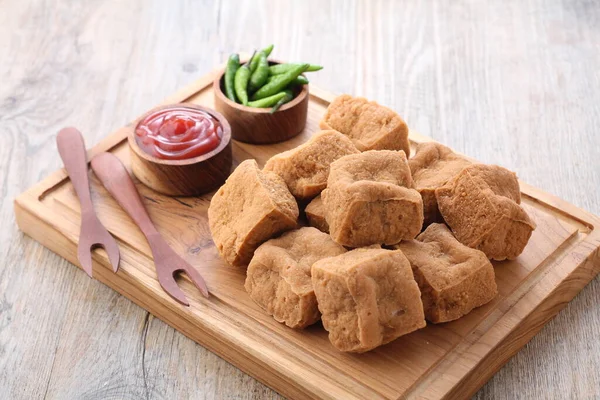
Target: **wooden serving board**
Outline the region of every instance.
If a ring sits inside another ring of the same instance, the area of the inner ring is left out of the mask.
[[[195,198],[173,198],[160,195],[138,183],[138,187],[153,220],[168,242],[204,275],[213,296],[207,300],[184,278],[180,280],[191,307],[183,307],[174,301],[162,290],[157,281],[149,248],[141,233],[90,172],[93,200],[100,219],[118,241],[122,256],[119,273],[113,275],[103,250],[94,250],[94,276],[184,334],[284,395],[292,398],[387,399],[406,398],[464,398],[474,393],[514,354],[525,344],[600,271],[600,218],[521,182],[524,207],[538,225],[523,254],[515,261],[494,262],[499,292],[495,300],[457,321],[439,325],[431,325],[366,354],[356,355],[339,353],[330,344],[320,323],[302,331],[294,331],[275,321],[254,304],[243,289],[245,271],[225,264],[219,257],[211,239],[207,221],[207,210],[211,195]],[[59,170],[18,197],[15,202],[16,221],[24,232],[75,264],[80,222],[80,211],[74,190],[64,170]],[[308,122],[304,133],[290,141],[276,145],[258,146],[233,142],[234,165],[245,159],[255,158],[261,166],[273,154],[292,148],[307,140],[318,128],[318,123],[333,96],[311,86]],[[191,102],[210,107],[214,104],[211,83],[216,73],[211,73],[164,102]],[[125,129],[120,129],[87,152],[89,158],[106,150],[114,153],[128,165],[129,157]],[[411,132],[412,145],[430,139]]]

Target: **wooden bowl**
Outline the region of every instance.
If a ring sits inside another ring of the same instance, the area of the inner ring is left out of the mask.
[[[242,105],[232,101],[226,97],[221,84],[224,73],[223,70],[213,82],[214,100],[216,110],[223,114],[230,121],[232,132],[232,137],[236,140],[247,143],[256,144],[267,144],[281,142],[296,136],[302,132],[306,124],[309,98],[308,85],[302,85],[294,99],[280,108],[277,112],[270,114],[270,108],[255,108]]]
[[[195,196],[209,192],[222,185],[230,174],[232,163],[231,138],[231,129],[230,125],[225,117],[212,109],[189,103],[181,103],[158,107],[153,109],[128,126],[128,141],[131,152],[131,164],[133,173],[141,182],[158,192],[171,196]],[[158,111],[173,107],[182,107],[191,108],[203,111],[215,117],[221,124],[223,131],[223,135],[219,146],[210,152],[198,157],[181,160],[166,160],[152,156],[139,147],[135,138],[135,131],[139,123],[148,116]]]

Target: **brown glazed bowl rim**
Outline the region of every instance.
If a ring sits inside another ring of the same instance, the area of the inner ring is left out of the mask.
[[[269,114],[272,108],[256,108],[243,105],[229,99],[225,94],[221,88],[221,81],[225,73],[225,69],[223,69],[217,76],[213,82],[213,89],[216,95],[220,97],[222,101],[230,107],[242,112],[257,114]],[[308,85],[302,85],[302,89],[295,98],[291,101],[283,105],[276,113],[272,114],[274,118],[279,113],[294,107],[301,103],[308,95]],[[281,64],[281,62],[276,60],[269,60],[270,65]]]
[[[131,149],[140,157],[150,162],[157,164],[175,166],[180,166],[191,165],[203,162],[215,156],[225,149],[229,144],[231,140],[232,134],[230,125],[226,118],[220,113],[210,108],[191,103],[175,103],[166,105],[159,106],[152,109],[147,112],[131,124],[128,135],[128,142]],[[189,108],[205,112],[216,118],[222,126],[223,134],[221,141],[217,147],[208,153],[192,158],[179,160],[170,160],[158,158],[147,153],[139,146],[135,138],[135,132],[140,122],[150,115],[163,110],[171,109],[172,108]]]

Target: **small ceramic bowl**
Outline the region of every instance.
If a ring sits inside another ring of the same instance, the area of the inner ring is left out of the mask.
[[[267,144],[285,141],[301,133],[306,125],[309,97],[308,85],[303,85],[297,89],[294,99],[280,108],[277,112],[270,114],[270,108],[255,108],[242,105],[232,101],[226,97],[222,84],[224,71],[214,80],[213,85],[215,108],[227,118],[231,125],[233,139],[246,143],[257,144]]]
[[[181,103],[158,107],[150,111],[137,120],[128,127],[128,141],[131,152],[131,165],[133,173],[141,182],[158,192],[172,196],[195,196],[209,192],[222,185],[229,175],[232,167],[231,134],[231,128],[226,118],[217,111],[191,103]],[[219,121],[222,127],[223,135],[217,148],[203,155],[192,158],[180,160],[172,160],[160,159],[145,152],[137,143],[135,133],[138,124],[148,116],[157,112],[174,107],[181,108],[189,108],[206,112]]]

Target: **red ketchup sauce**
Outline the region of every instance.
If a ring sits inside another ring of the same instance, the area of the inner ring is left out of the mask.
[[[219,121],[209,113],[193,108],[181,106],[160,110],[149,115],[139,122],[135,130],[135,138],[139,147],[148,154],[161,159],[172,160],[182,160],[201,156],[213,150],[219,146],[223,135],[223,130]]]

